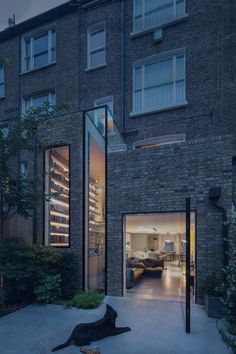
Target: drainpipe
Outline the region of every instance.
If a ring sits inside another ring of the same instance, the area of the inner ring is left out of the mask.
[[[121,80],[120,85],[121,83],[121,105],[122,125],[122,131],[124,134],[126,128],[125,121],[125,5],[124,0],[121,0],[120,7],[120,12],[121,34],[120,38],[121,42]]]
[[[228,249],[227,240],[228,234],[227,215],[226,209],[222,206],[218,204],[218,201],[221,195],[221,187],[214,187],[209,190],[209,199],[212,203],[213,206],[217,209],[221,211],[222,215],[222,220],[223,224],[222,228],[223,244],[223,264],[224,266],[228,265],[228,257],[227,253]]]

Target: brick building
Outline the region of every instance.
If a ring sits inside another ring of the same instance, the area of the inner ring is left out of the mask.
[[[45,13],[0,32],[0,57],[7,58],[7,64],[0,69],[0,124],[19,118],[31,106],[37,106],[47,99],[52,103],[70,103],[70,110],[51,119],[50,123],[43,123],[40,136],[45,146],[45,153],[38,156],[37,163],[38,173],[55,169],[44,187],[60,193],[58,200],[39,206],[36,218],[31,222],[16,218],[13,227],[9,224],[7,233],[22,236],[29,240],[75,250],[79,258],[78,281],[82,289],[106,288],[108,294],[121,295],[126,291],[127,274],[126,263],[132,254],[131,243],[136,251],[151,254],[170,262],[184,264],[185,243],[183,218],[186,198],[191,197],[193,233],[191,237],[191,261],[197,295],[199,291],[198,285],[206,275],[215,272],[220,276],[224,255],[224,246],[222,228],[222,211],[209,197],[209,192],[212,188],[221,187],[218,204],[228,212],[236,196],[235,139],[235,106],[236,47],[235,4],[231,1],[162,0],[157,1],[137,0],[131,1],[117,0],[76,1],[66,3]],[[91,122],[86,125],[86,110],[108,105],[107,130],[111,145],[107,147],[104,132],[105,107],[90,112],[87,117],[97,128],[91,127]],[[138,250],[133,241],[138,234],[147,237]],[[20,161],[22,169],[33,170],[33,160]],[[161,234],[164,238],[163,250],[155,242]],[[168,215],[165,223],[161,215]],[[181,224],[174,232],[174,224]],[[137,217],[135,227],[132,215]],[[166,271],[162,269],[162,279]],[[173,227],[167,230],[167,224]]]

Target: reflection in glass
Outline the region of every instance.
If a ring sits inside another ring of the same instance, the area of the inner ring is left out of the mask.
[[[89,290],[97,290],[104,291],[105,283],[105,157],[104,150],[93,137],[89,133],[88,140],[89,161],[88,170],[88,243],[88,284]]]
[[[34,68],[38,68],[44,66],[48,64],[48,53],[44,53],[36,56],[34,56]]]
[[[45,218],[45,238],[46,244],[57,247],[65,247],[69,246],[70,226],[69,219],[70,199],[69,195],[70,189],[70,179],[69,156],[69,146],[65,146],[51,149],[46,152],[45,160],[46,164],[46,193],[49,197],[49,202],[46,203]]]
[[[85,287],[87,291],[97,290],[103,292],[105,291],[105,254],[106,250],[105,246],[106,230],[106,207],[105,203],[106,193],[106,175],[105,168],[106,164],[105,139],[106,135],[105,112],[104,108],[88,112],[86,116],[86,149],[85,153],[86,157],[85,165],[86,181],[86,189],[85,193],[86,197],[85,203],[86,211],[86,219],[85,217],[86,231],[85,241],[86,247],[86,280]]]

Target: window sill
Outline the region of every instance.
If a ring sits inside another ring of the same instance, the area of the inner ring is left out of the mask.
[[[108,65],[105,63],[97,66],[91,67],[86,68],[85,71],[88,72],[96,70],[102,68],[106,67]]]
[[[54,62],[43,66],[39,68],[32,69],[27,71],[24,71],[20,73],[21,76],[26,74],[34,72],[47,68],[56,64],[56,62]]]
[[[132,112],[128,115],[131,117],[135,117],[142,116],[146,115],[160,112],[165,111],[181,108],[185,107],[189,104],[188,103],[187,101],[184,102],[180,104],[177,104],[169,106],[165,106],[158,108],[150,110],[139,112]]]
[[[2,100],[6,98],[6,95],[2,95],[4,96],[0,96],[0,100]]]
[[[131,38],[134,38],[139,37],[146,34],[153,32],[156,30],[171,26],[182,22],[186,21],[188,17],[188,16],[187,12],[186,14],[180,17],[168,22],[160,24],[160,25],[152,27],[152,28],[141,30],[142,31],[132,32],[130,34]]]

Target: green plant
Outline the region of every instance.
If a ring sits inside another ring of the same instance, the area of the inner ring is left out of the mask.
[[[43,283],[48,276],[56,275],[57,271],[57,264],[61,260],[61,255],[58,250],[45,246],[31,245],[19,238],[11,238],[0,241],[0,275],[4,278],[3,286],[7,304],[15,304],[25,302],[31,302],[35,300],[35,296],[34,289]]]
[[[203,293],[213,297],[218,297],[222,295],[222,291],[220,287],[220,282],[215,273],[210,273],[212,274],[207,275],[204,280],[201,284],[200,288]]]
[[[57,302],[60,298],[61,294],[61,286],[60,288],[61,282],[61,278],[60,274],[55,274],[57,275],[46,275],[44,276],[46,277],[41,279],[41,285],[39,282],[39,284],[34,290],[34,292],[36,296],[36,301],[40,303],[53,303]]]
[[[78,285],[78,281],[76,281],[78,274],[78,269],[79,267],[78,262],[79,258],[75,251],[66,251],[61,254],[61,258],[58,263],[57,266],[57,272],[61,274],[62,283],[61,281],[62,298],[65,300],[68,300],[72,298],[78,291],[79,290]]]
[[[25,176],[18,172],[19,156],[26,154],[30,156],[37,154],[42,147],[38,134],[38,127],[45,121],[50,122],[50,118],[55,116],[56,113],[69,108],[67,104],[53,105],[46,101],[41,107],[35,108],[28,108],[22,119],[16,119],[11,122],[5,123],[0,125],[0,238],[5,238],[5,227],[6,221],[10,219],[16,214],[27,218],[35,215],[37,201],[46,199],[50,196],[45,195],[43,191],[37,188],[38,179],[42,182],[44,175],[36,177],[32,175]],[[0,58],[0,66],[2,61]]]
[[[0,241],[0,275],[1,275],[6,298],[6,301],[12,303],[16,303],[25,299],[32,294],[31,287],[31,283],[33,278],[34,272],[34,255],[32,251],[32,247],[20,238],[11,238]]]
[[[228,223],[229,231],[227,240],[228,250],[227,252],[229,261],[227,266],[225,266],[223,270],[225,275],[223,284],[221,288],[223,292],[222,300],[224,308],[224,317],[228,324],[227,328],[220,331],[222,338],[227,345],[236,353],[236,211],[234,207],[233,207],[230,214]]]
[[[81,292],[77,294],[70,300],[63,302],[64,306],[67,307],[75,307],[85,309],[92,309],[97,307],[101,304],[103,297],[103,295],[96,291],[94,291],[89,293],[83,292]]]

